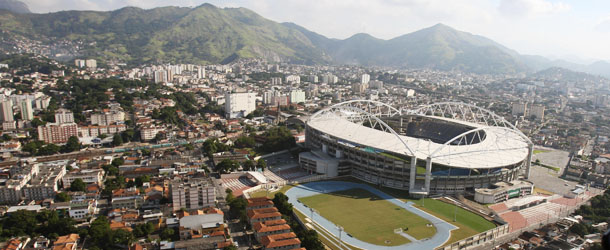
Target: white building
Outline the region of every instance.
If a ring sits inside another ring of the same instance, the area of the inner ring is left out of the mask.
[[[225,114],[227,118],[233,118],[244,117],[256,109],[256,93],[227,93],[225,96]]]
[[[271,85],[281,85],[282,83],[282,78],[278,77],[274,77],[272,78],[271,79]]]
[[[158,128],[154,126],[147,126],[142,128],[141,127],[140,134],[141,140],[146,141],[147,141],[151,140],[155,138],[159,132],[163,130],[162,128]]]
[[[91,217],[97,212],[97,201],[93,199],[89,200],[70,201],[69,214],[70,218],[77,220],[84,219]]]
[[[370,75],[368,74],[363,74],[361,77],[361,83],[365,84],[369,83],[370,79]]]
[[[97,63],[95,59],[89,59],[85,61],[85,66],[88,68],[93,69],[97,68]]]
[[[85,60],[80,59],[76,59],[75,62],[75,66],[79,68],[83,68],[87,65],[86,64]]]
[[[103,177],[104,173],[103,169],[82,169],[84,170],[74,171],[70,172],[63,176],[62,181],[64,185],[64,188],[69,188],[72,182],[77,179],[81,179],[84,183],[89,184],[96,184],[101,187],[103,186]]]
[[[544,118],[545,106],[543,105],[538,104],[536,105],[531,105],[529,116],[533,116],[538,120],[543,120]]]
[[[301,90],[292,90],[290,93],[290,102],[293,103],[304,103],[306,99],[305,98],[305,92]]]
[[[118,110],[112,110],[112,111],[101,113],[92,114],[91,117],[91,124],[94,125],[107,125],[114,124],[119,122],[123,122],[125,119],[125,112]]]
[[[383,81],[375,80],[371,81],[369,83],[370,88],[377,89],[383,89]]]
[[[175,180],[170,184],[173,206],[173,210],[176,211],[184,208],[188,210],[214,206],[216,201],[215,189],[213,185],[205,180],[192,179],[187,182],[183,182],[182,180]]]
[[[287,76],[286,77],[286,82],[289,83],[298,83],[296,84],[300,83],[300,76],[296,75],[289,75]]]
[[[512,106],[512,115],[517,116],[523,116],[527,115],[527,103],[513,103]]]
[[[10,122],[14,121],[13,106],[13,104],[11,100],[9,99],[8,99],[1,101],[0,104],[2,112],[2,121],[5,122]]]
[[[32,105],[31,101],[27,100],[22,100],[20,103],[19,107],[20,107],[21,116],[22,120],[29,121],[33,119],[33,112]]]
[[[74,123],[74,117],[72,112],[66,109],[58,109],[55,113],[55,122],[59,124],[72,123]]]

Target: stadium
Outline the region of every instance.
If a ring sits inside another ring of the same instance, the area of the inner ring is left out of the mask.
[[[484,188],[501,181],[512,181],[529,175],[533,145],[524,134],[503,118],[488,110],[470,104],[449,102],[425,105],[410,109],[406,108],[398,109],[387,104],[375,101],[355,100],[332,105],[317,112],[306,121],[306,147],[312,150],[300,154],[299,162],[304,169],[313,173],[323,174],[330,177],[348,175],[373,184],[399,189],[408,190],[410,194],[417,195],[451,194],[473,192],[475,188]]]

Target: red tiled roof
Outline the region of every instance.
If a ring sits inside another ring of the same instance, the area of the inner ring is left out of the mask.
[[[272,248],[286,246],[296,245],[300,245],[301,241],[297,238],[295,233],[291,232],[287,233],[272,235],[264,236],[261,238],[261,242],[265,248]]]

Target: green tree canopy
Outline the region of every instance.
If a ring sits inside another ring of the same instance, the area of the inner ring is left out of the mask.
[[[78,178],[74,180],[73,180],[71,184],[70,185],[70,191],[83,191],[83,193],[86,189],[86,185],[82,179]]]

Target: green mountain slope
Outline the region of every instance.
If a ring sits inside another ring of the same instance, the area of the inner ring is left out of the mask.
[[[208,3],[195,8],[164,7],[147,10],[130,7],[108,12],[80,11],[71,11],[43,14],[18,14],[0,10],[0,30],[45,42],[52,39],[65,39],[83,41],[85,46],[83,53],[88,56],[123,60],[132,64],[149,63],[225,63],[240,58],[262,58],[274,61],[285,61],[308,64],[323,63],[350,64],[460,70],[479,73],[510,73],[526,71],[527,67],[521,62],[519,54],[486,38],[459,31],[441,24],[388,40],[377,39],[367,34],[357,34],[345,40],[330,39],[292,23],[279,23],[268,20],[249,10],[242,8],[218,8]]]
[[[70,11],[45,14],[17,14],[4,11],[0,13],[0,29],[22,35],[32,39],[43,40],[50,38],[67,38],[71,40],[81,40],[90,45],[84,54],[93,55],[100,55],[110,58],[122,59],[134,64],[148,62],[180,62],[203,63],[210,62],[217,63],[241,57],[260,57],[270,60],[284,60],[303,63],[320,63],[326,60],[321,50],[317,49],[302,33],[266,19],[247,9],[220,9],[208,4],[194,8],[165,7],[146,10],[130,7],[110,12],[78,11]]]

